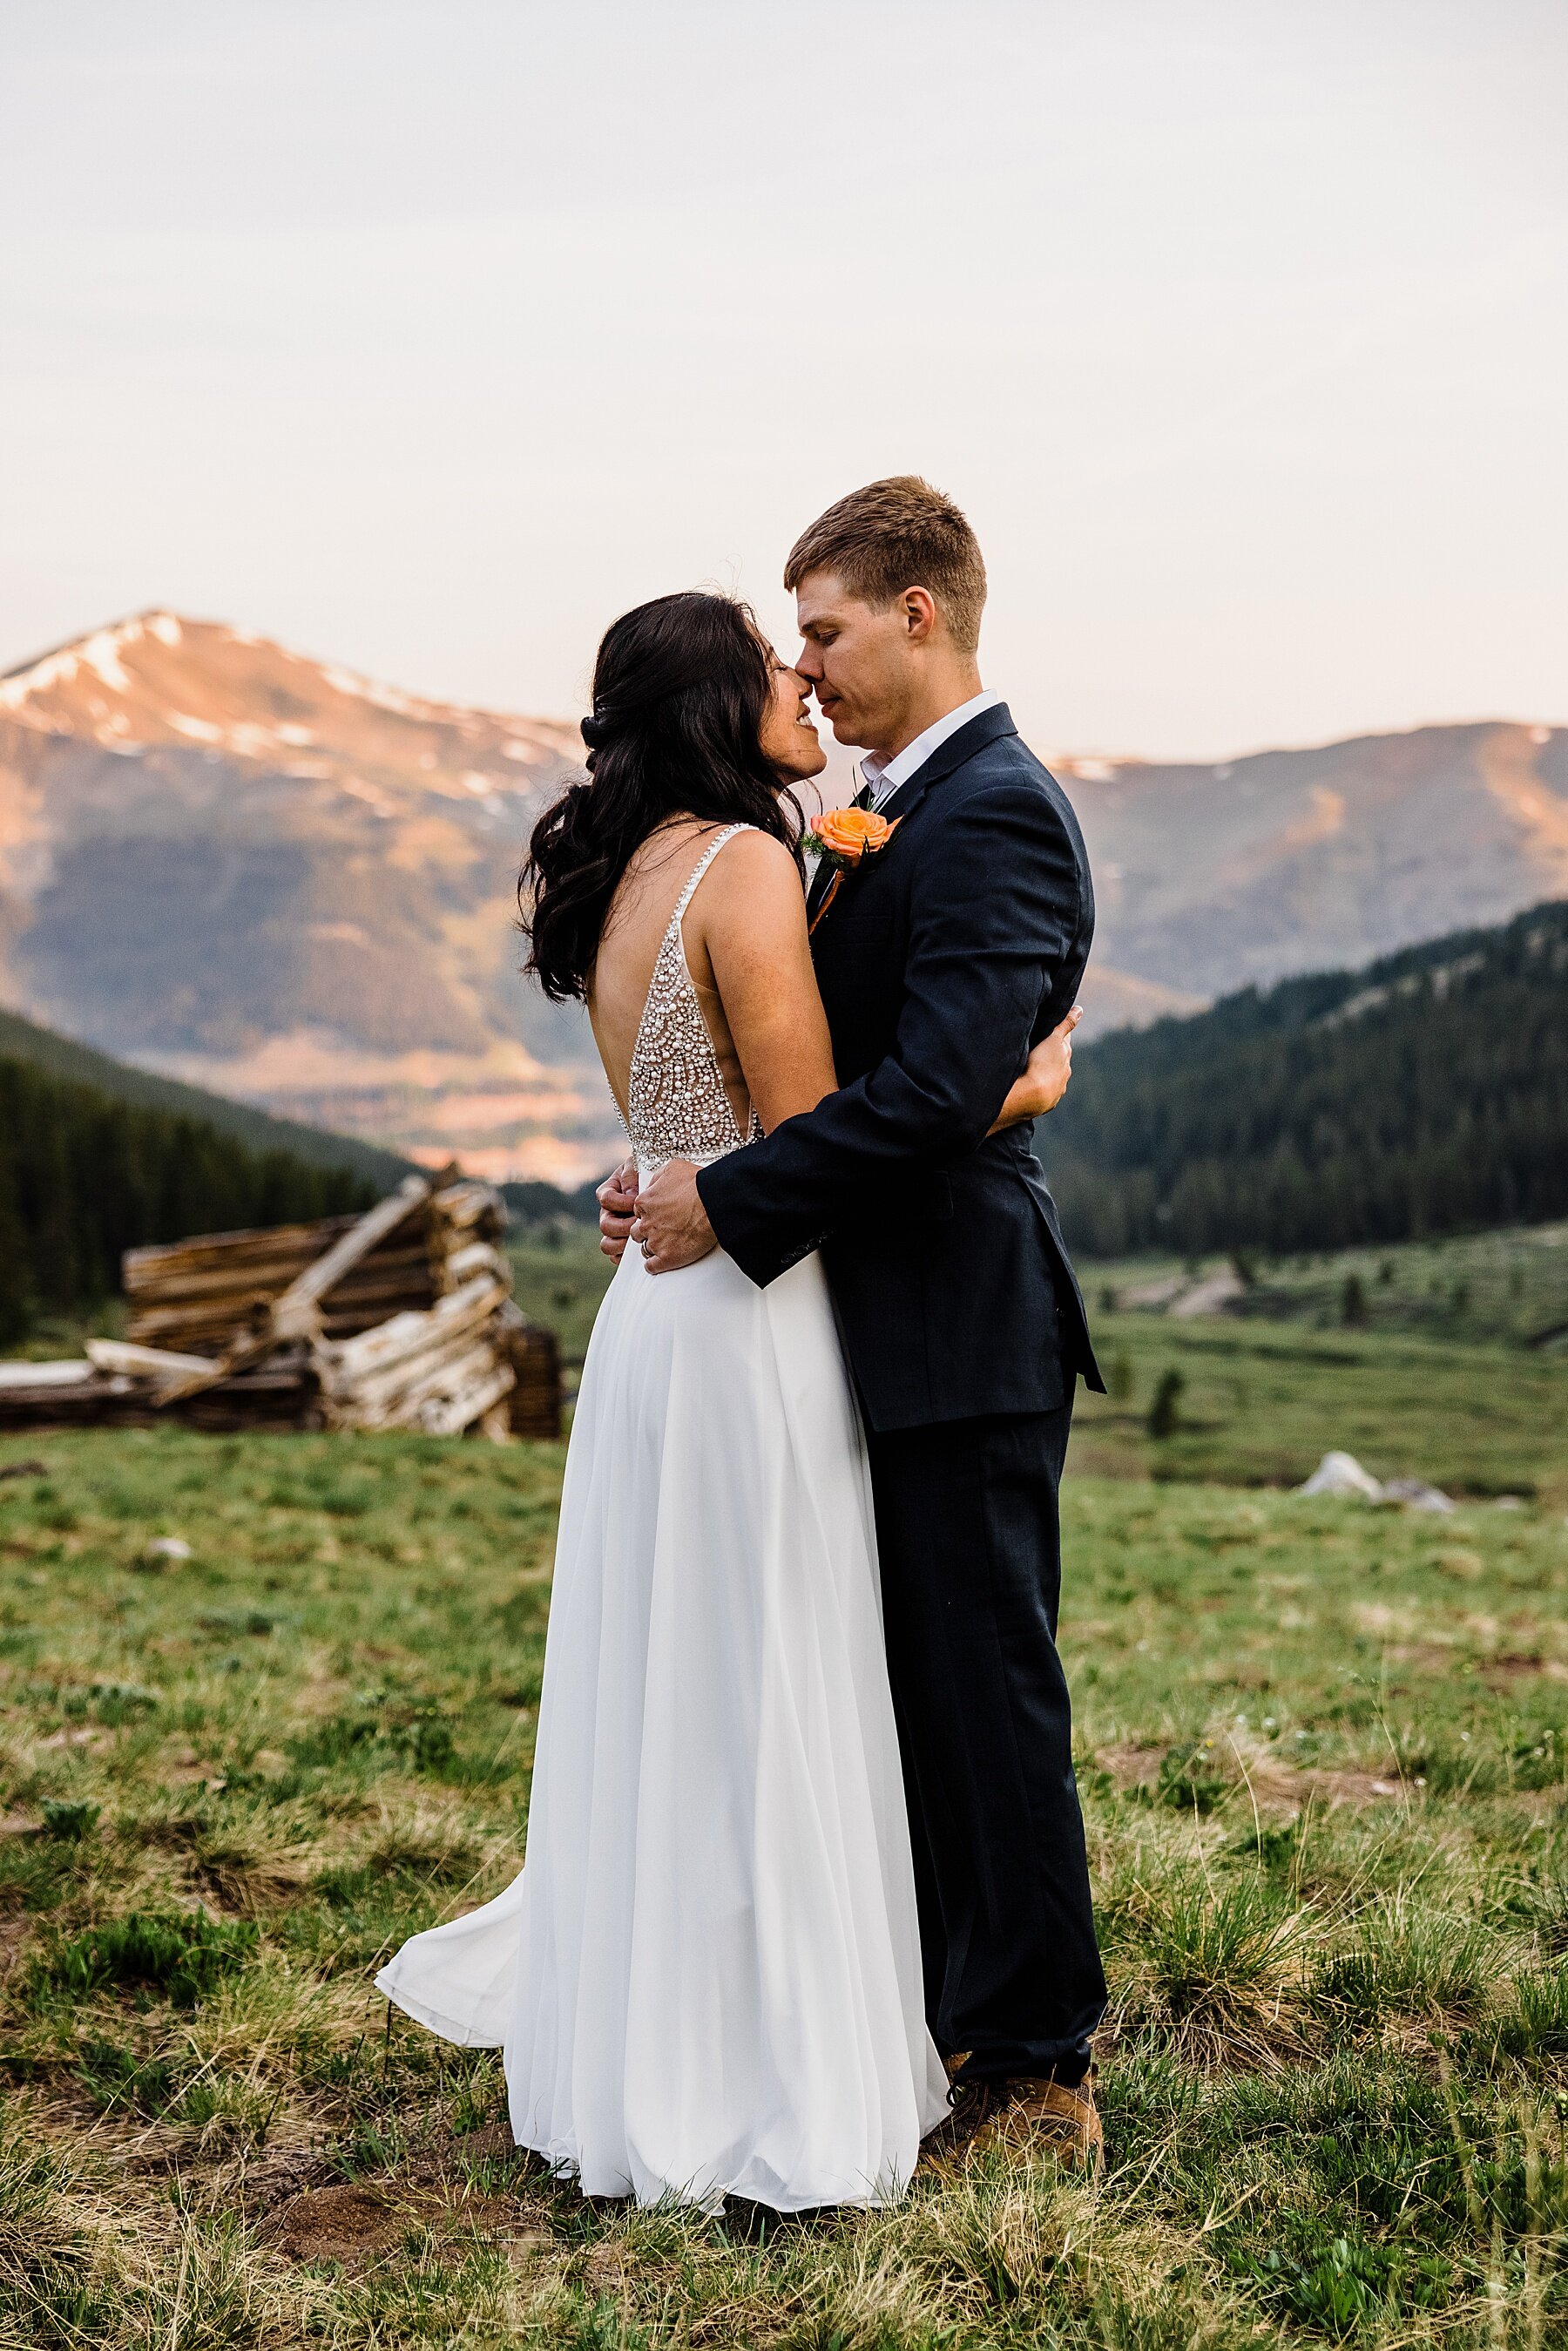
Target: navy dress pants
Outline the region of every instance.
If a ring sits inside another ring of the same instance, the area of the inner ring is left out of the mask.
[[[1088,2065],[1089,2040],[1106,2007],[1106,1986],[1093,1922],[1083,1823],[1072,1765],[1070,1698],[1055,1644],[1060,1582],[1058,1491],[1071,1419],[1073,1379],[1062,1407],[1051,1412],[954,1421],[869,1436],[889,1671],[910,1813],[929,2024],[943,2057],[970,2052],[969,2077],[1046,2076],[1075,2085]]]

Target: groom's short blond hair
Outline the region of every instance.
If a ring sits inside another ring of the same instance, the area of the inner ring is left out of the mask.
[[[955,502],[918,475],[901,475],[877,481],[837,500],[798,537],[787,558],[783,584],[792,593],[807,576],[822,570],[834,573],[852,595],[873,606],[885,606],[911,587],[925,587],[937,603],[958,651],[971,654],[977,647],[987,587],[984,562],[974,532]]]

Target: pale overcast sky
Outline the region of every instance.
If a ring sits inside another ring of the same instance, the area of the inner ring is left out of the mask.
[[[981,533],[993,582],[983,663],[1040,748],[1200,757],[1466,716],[1568,720],[1568,6],[1559,0],[578,0],[569,8],[522,0],[7,0],[4,55],[0,666],[149,602],[234,621],[417,689],[530,712],[576,710],[603,623],[640,597],[711,579],[740,586],[791,645],[778,570],[793,534],[833,496],[876,474],[919,469],[960,497]]]

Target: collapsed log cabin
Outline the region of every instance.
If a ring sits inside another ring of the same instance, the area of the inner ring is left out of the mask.
[[[79,1363],[0,1364],[0,1427],[148,1422],[168,1416],[211,1428],[417,1429],[430,1434],[550,1437],[560,1435],[561,1381],[555,1335],[526,1321],[511,1298],[511,1268],[499,1246],[508,1217],[501,1195],[482,1182],[413,1176],[362,1217],[206,1237],[125,1253],[121,1277],[130,1309],[125,1340],[92,1339]]]

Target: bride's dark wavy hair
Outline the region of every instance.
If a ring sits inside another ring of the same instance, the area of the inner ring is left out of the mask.
[[[801,811],[762,750],[760,737],[771,691],[770,657],[750,609],[736,599],[691,590],[642,603],[613,622],[600,643],[594,670],[592,715],[582,722],[589,781],[572,785],[538,820],[517,887],[522,927],[530,946],[525,966],[552,1001],[585,997],[614,893],[635,852],[660,822],[676,814],[751,824],[784,843],[800,862]]]

